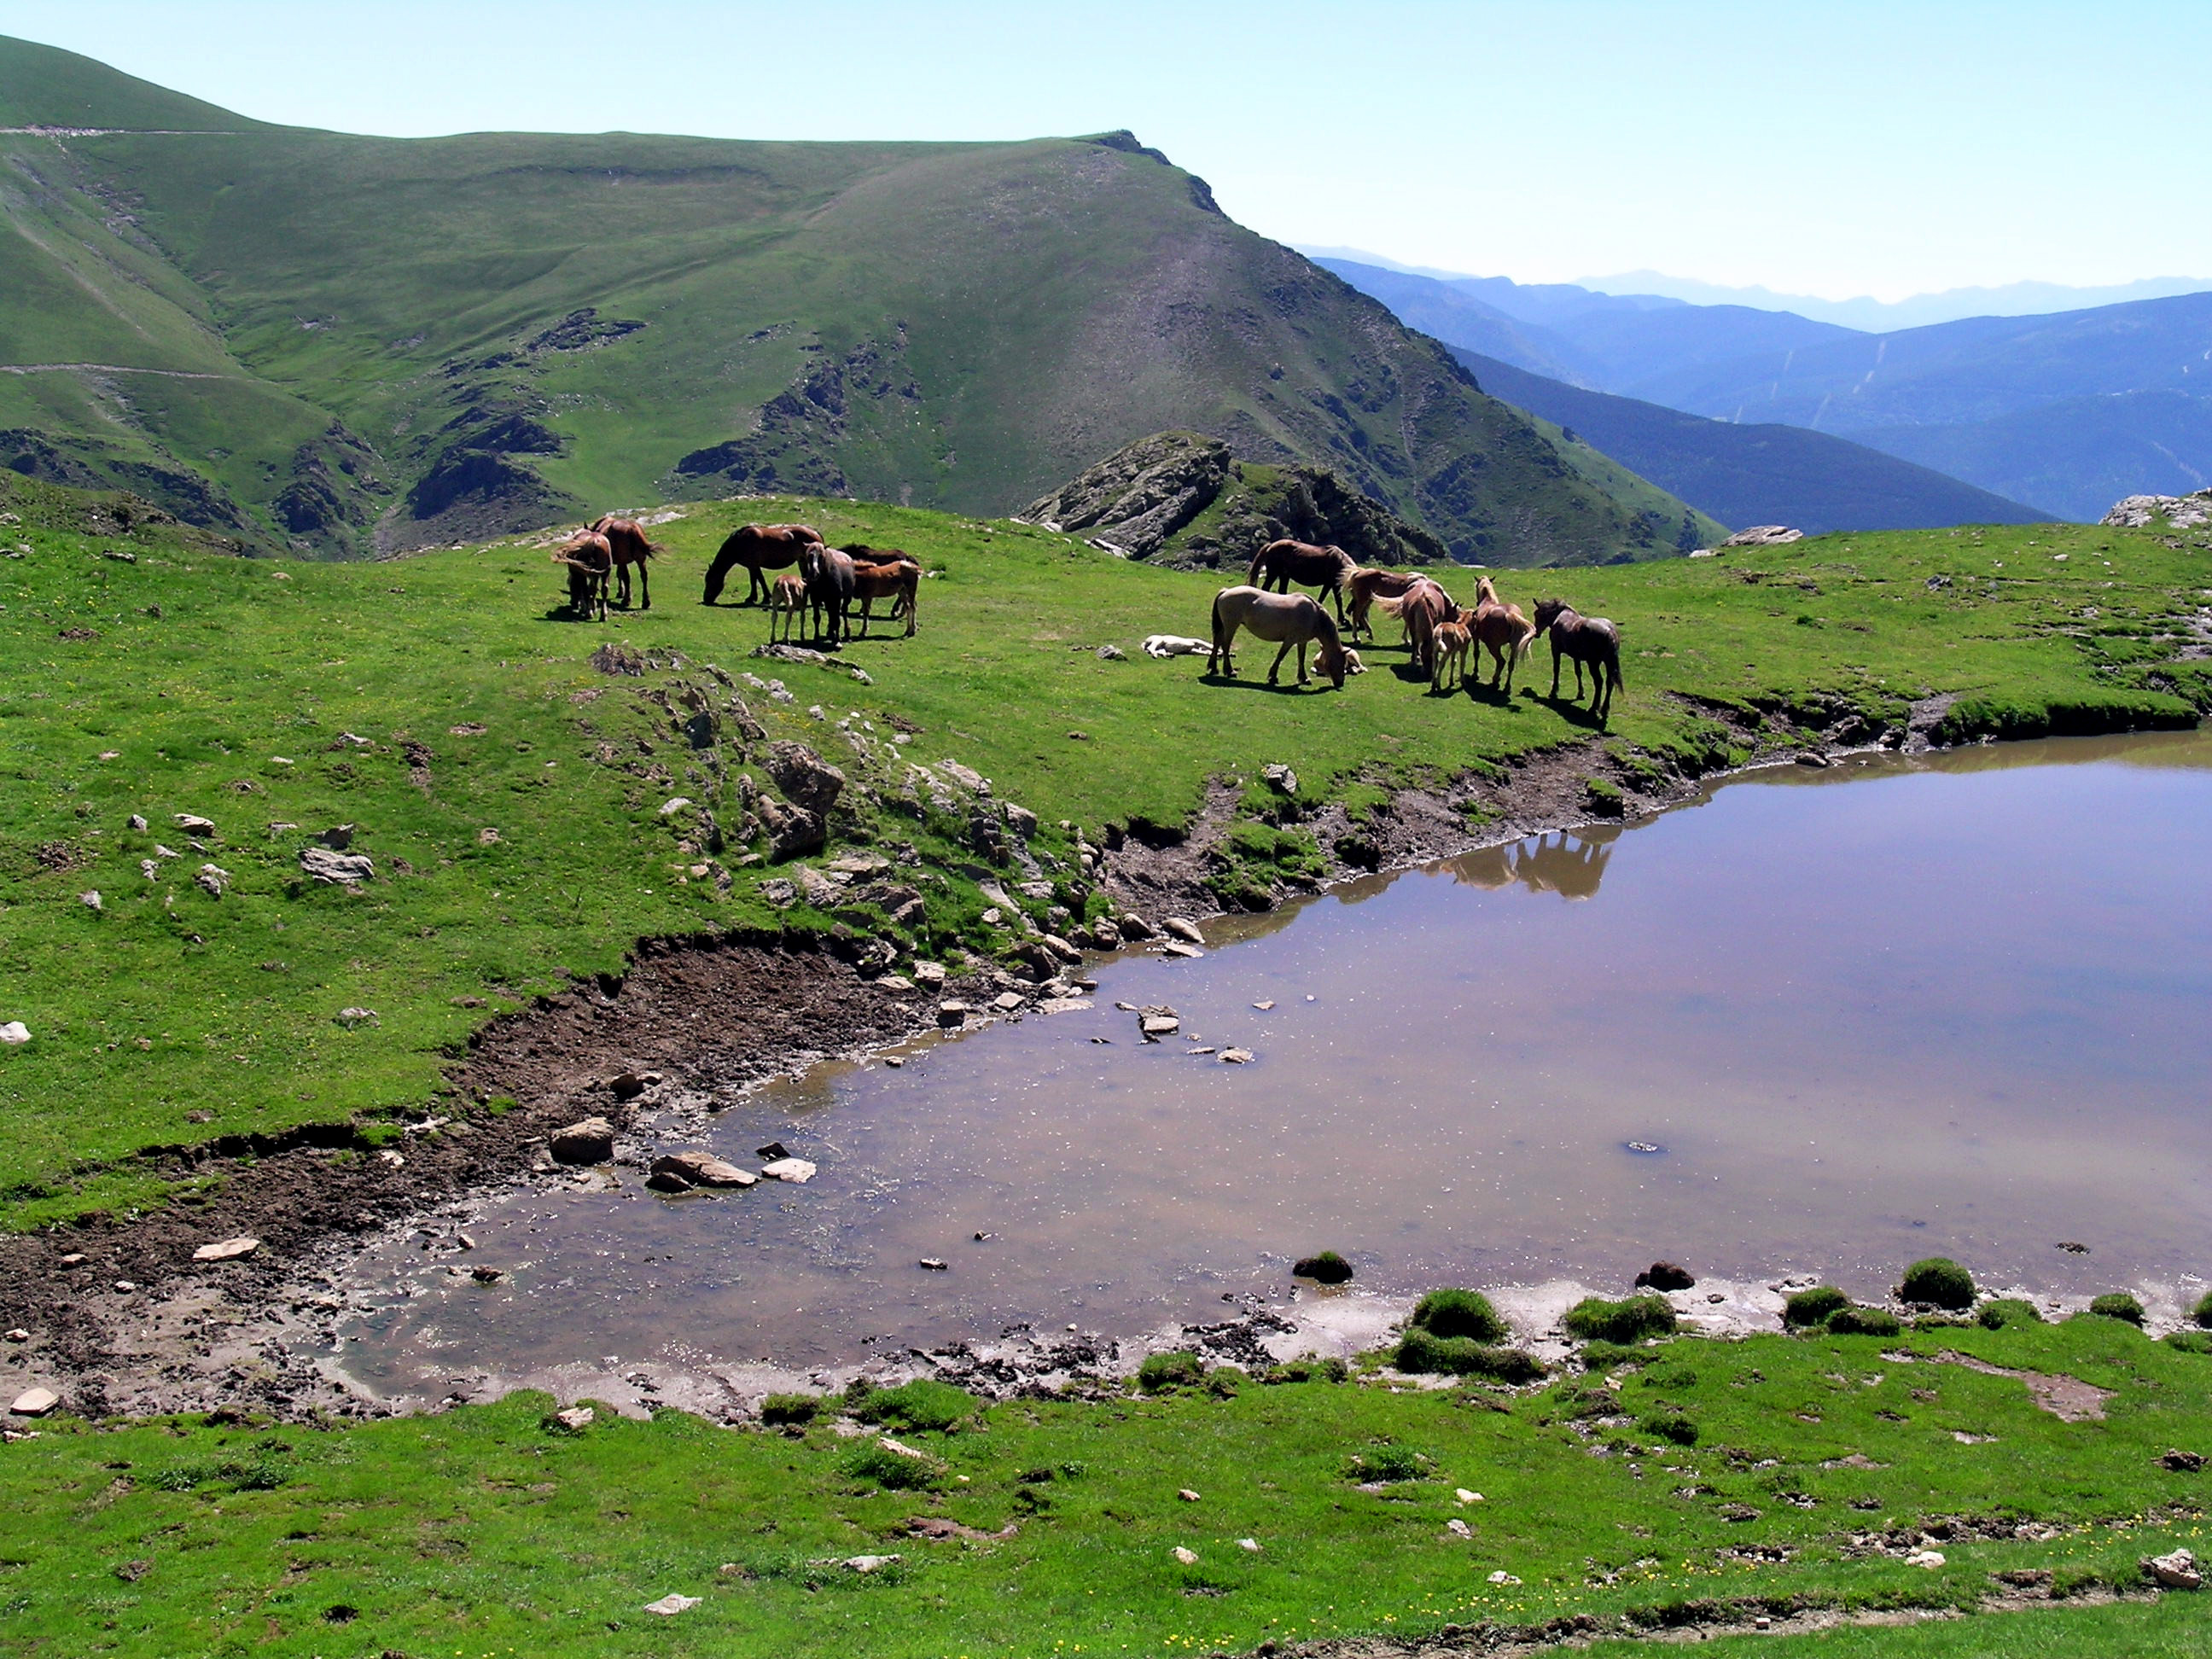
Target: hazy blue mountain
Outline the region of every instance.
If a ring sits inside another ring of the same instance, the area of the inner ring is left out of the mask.
[[[2157,277],[2106,287],[2072,287],[2041,282],[2021,282],[1996,287],[1960,288],[1886,302],[1865,296],[1840,301],[1774,292],[1763,287],[1733,287],[1667,276],[1649,270],[1582,280],[1583,287],[1613,295],[1665,296],[1701,306],[1735,305],[1789,313],[1863,331],[1887,332],[1975,317],[2045,314],[2212,290],[2212,279],[2177,276]]]
[[[2051,515],[1872,447],[1797,427],[1778,424],[1737,425],[1550,380],[1503,361],[1455,348],[1487,392],[1556,424],[1701,511],[1731,526],[1787,523],[1814,535],[1832,531],[1944,527],[1966,523],[2029,524]]]
[[[1403,323],[1451,346],[1462,347],[1547,376],[1583,383],[1588,380],[1586,368],[1571,342],[1542,326],[1524,322],[1469,293],[1427,277],[1325,257],[1315,261],[1389,308]]]

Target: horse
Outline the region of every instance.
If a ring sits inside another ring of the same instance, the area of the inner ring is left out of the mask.
[[[1468,659],[1474,640],[1468,622],[1457,618],[1437,623],[1431,635],[1433,663],[1431,679],[1431,691],[1446,690],[1446,682],[1455,671],[1459,682],[1464,685]],[[1459,615],[1462,618],[1470,614],[1463,611]]]
[[[1493,662],[1490,685],[1510,694],[1515,671],[1534,642],[1537,629],[1517,607],[1501,601],[1489,576],[1479,578],[1476,605],[1472,611],[1462,611],[1461,618],[1469,623],[1475,643],[1488,649]]]
[[[849,611],[855,591],[855,568],[852,556],[817,541],[803,544],[799,556],[799,570],[817,618],[816,636],[835,647],[849,630]],[[826,635],[822,623],[826,617]]]
[[[1409,665],[1420,673],[1431,673],[1433,665],[1433,631],[1438,624],[1457,619],[1458,608],[1438,583],[1424,575],[1419,577],[1397,599],[1379,601],[1386,614],[1395,615],[1403,621],[1410,650]]]
[[[778,574],[771,589],[768,603],[770,617],[770,643],[775,642],[778,631],[778,618],[781,617],[783,635],[787,642],[791,639],[800,618],[808,609],[808,595],[804,580],[794,573],[787,571]]]
[[[568,568],[568,605],[572,615],[580,620],[589,619],[595,609],[599,621],[606,620],[609,576],[613,566],[613,553],[607,537],[591,531],[580,531],[552,551],[551,561]]]
[[[1316,586],[1333,598],[1339,623],[1344,623],[1343,587],[1358,568],[1351,556],[1336,545],[1319,546],[1284,538],[1266,544],[1255,555],[1246,580],[1265,591],[1274,589],[1287,593],[1292,582]]]
[[[1372,639],[1372,629],[1369,621],[1370,607],[1377,598],[1392,599],[1401,597],[1419,577],[1413,573],[1398,573],[1377,568],[1357,568],[1346,585],[1351,596],[1349,635],[1355,639],[1364,633]]]
[[[1624,685],[1620,662],[1620,629],[1608,619],[1583,617],[1561,599],[1551,599],[1537,602],[1534,628],[1534,635],[1550,629],[1553,666],[1551,697],[1558,700],[1561,659],[1573,661],[1577,674],[1576,702],[1583,698],[1583,665],[1587,661],[1592,667],[1590,711],[1601,723],[1608,719],[1613,695]]]
[[[606,538],[611,547],[617,586],[617,604],[626,610],[631,606],[631,566],[636,566],[641,592],[641,609],[650,610],[649,561],[660,549],[646,537],[643,525],[634,520],[608,514],[599,518],[587,529]]]
[[[1304,647],[1310,641],[1317,643],[1317,668],[1340,690],[1347,675],[1364,672],[1356,653],[1345,647],[1334,623],[1317,601],[1304,595],[1273,594],[1249,585],[1224,587],[1217,593],[1212,608],[1212,644],[1207,671],[1235,678],[1231,647],[1239,629],[1247,629],[1263,641],[1280,643],[1269,672],[1268,684],[1276,685],[1283,659],[1295,644],[1298,652],[1298,685],[1309,684]]]
[[[819,532],[802,524],[766,525],[747,524],[732,532],[720,545],[707,571],[702,604],[712,605],[719,601],[727,574],[738,564],[747,568],[751,580],[744,603],[764,602],[769,590],[763,572],[790,568],[799,561],[803,548],[823,543]]]
[[[855,544],[840,549],[853,560],[854,569],[854,597],[861,602],[861,635],[866,636],[872,620],[873,600],[888,596],[895,600],[890,620],[906,619],[906,637],[912,637],[917,630],[918,586],[922,570],[919,562],[900,550],[879,549]]]

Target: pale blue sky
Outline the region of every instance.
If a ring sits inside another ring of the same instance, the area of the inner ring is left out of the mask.
[[[2211,123],[2201,84],[2212,34],[2207,0],[1843,2],[1368,0],[1360,4],[904,4],[830,0],[777,4],[466,0],[0,0],[0,32],[60,45],[260,118],[401,136],[495,128],[664,131],[740,137],[1006,138],[1127,126],[1210,181],[1233,216],[1286,242],[1364,246],[1409,263],[1542,281],[1641,269],[1837,298],[2039,279],[2086,285],[2174,274],[2212,276],[2212,216],[2203,213]]]

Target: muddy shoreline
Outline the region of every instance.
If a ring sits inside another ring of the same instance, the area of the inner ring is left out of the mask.
[[[149,1156],[167,1176],[220,1176],[206,1197],[134,1217],[95,1218],[0,1241],[0,1329],[27,1333],[0,1351],[0,1388],[50,1387],[83,1414],[245,1408],[289,1416],[373,1414],[441,1402],[370,1397],[325,1364],[339,1324],[361,1310],[346,1292],[349,1268],[374,1245],[418,1231],[429,1249],[478,1204],[513,1185],[568,1181],[544,1151],[554,1128],[595,1113],[627,1133],[645,1111],[655,1115],[655,1140],[733,1104],[758,1083],[836,1057],[855,1057],[938,1028],[938,992],[878,983],[856,965],[866,941],[732,937],[717,942],[646,940],[621,981],[590,981],[487,1024],[439,1092],[388,1146],[340,1126],[270,1144],[225,1143]],[[1825,730],[1718,709],[1751,766],[1629,774],[1594,739],[1527,757],[1501,775],[1464,775],[1443,790],[1404,789],[1357,823],[1334,805],[1301,817],[1330,859],[1329,881],[1419,865],[1547,831],[1631,822],[1695,798],[1731,771],[1870,749],[1923,750],[1948,700],[1929,699],[1903,728],[1872,729],[1848,709]],[[1217,913],[1211,853],[1237,813],[1241,785],[1221,781],[1180,838],[1113,834],[1096,875],[1121,912],[1200,918]],[[643,1389],[607,1375],[502,1379],[463,1368],[446,1400],[477,1398],[524,1383],[697,1407],[725,1418],[793,1374],[757,1364],[696,1388],[646,1366]],[[1014,1332],[1012,1352],[951,1368],[988,1393],[1128,1362],[1173,1333],[1039,1336]],[[1314,1322],[1278,1304],[1224,1311],[1221,1352],[1280,1346]],[[971,958],[942,993],[985,1008],[1004,992],[1033,999],[1040,986]],[[195,1248],[238,1236],[262,1241],[243,1260],[197,1264]],[[623,1074],[659,1076],[625,1099],[610,1084]],[[1320,880],[1276,884],[1277,902],[1319,890]],[[635,1161],[680,1143],[644,1148],[633,1138],[623,1151]]]

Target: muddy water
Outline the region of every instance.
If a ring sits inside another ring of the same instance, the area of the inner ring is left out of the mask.
[[[1121,1333],[1220,1311],[1224,1294],[1281,1293],[1294,1255],[1334,1247],[1375,1289],[1579,1278],[1616,1286],[1657,1255],[1720,1276],[1816,1271],[1875,1293],[1913,1256],[1955,1254],[1985,1279],[2075,1291],[2212,1268],[2212,737],[2179,735],[2051,743],[1754,774],[1634,829],[1554,836],[1333,890],[1291,910],[1208,929],[1221,945],[1197,962],[1136,957],[1101,964],[1096,1007],[915,1045],[902,1066],[827,1066],[714,1118],[703,1144],[739,1158],[774,1137],[821,1166],[811,1184],[666,1200],[642,1191],[631,1170],[616,1193],[517,1191],[471,1222],[477,1261],[511,1269],[496,1287],[454,1280],[412,1240],[371,1265],[388,1302],[349,1335],[342,1363],[370,1385],[398,1389],[461,1364],[512,1374],[599,1358],[827,1364],[1035,1322]],[[1187,1040],[1146,1046],[1115,1001],[1175,1006]],[[1235,1044],[1258,1056],[1245,1066],[1187,1049]]]

